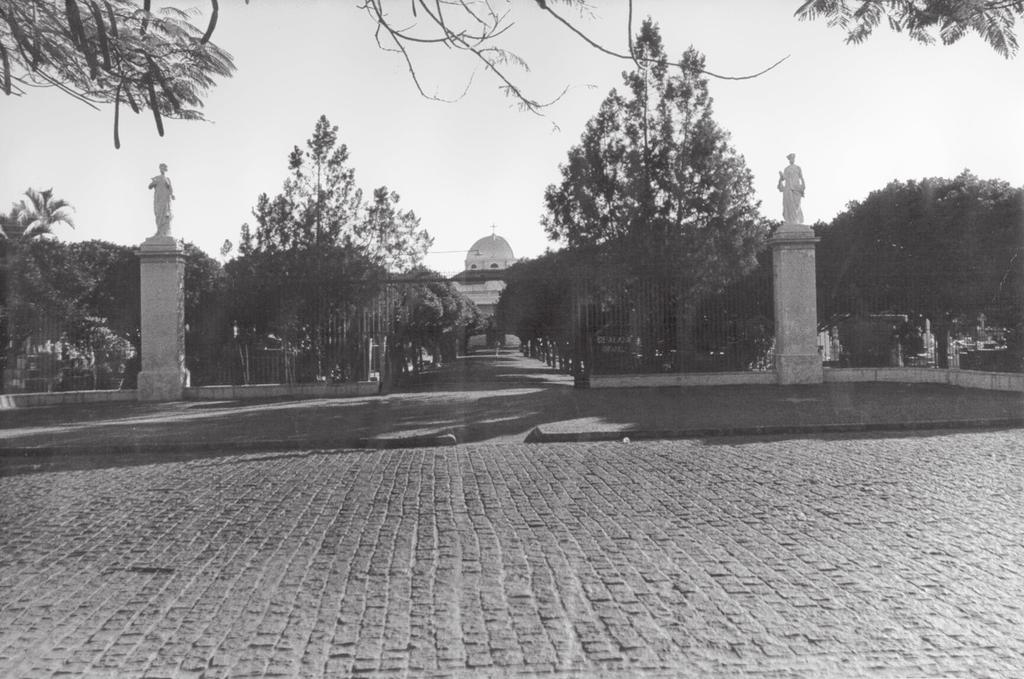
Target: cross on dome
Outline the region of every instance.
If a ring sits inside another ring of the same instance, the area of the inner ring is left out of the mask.
[[[491,225],[492,234],[479,239],[468,249],[465,265],[466,270],[497,270],[505,269],[515,263],[515,258],[509,243],[502,237],[496,234],[496,225]]]

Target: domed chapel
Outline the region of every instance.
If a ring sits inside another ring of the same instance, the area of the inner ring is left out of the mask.
[[[458,289],[476,304],[482,316],[486,317],[494,314],[500,293],[506,286],[504,278],[506,269],[516,262],[512,249],[507,240],[493,233],[474,242],[467,252],[464,270],[452,278]]]

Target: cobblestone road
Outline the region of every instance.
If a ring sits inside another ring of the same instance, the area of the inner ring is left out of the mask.
[[[1024,431],[905,437],[747,442],[734,440],[587,444],[462,446],[442,449],[261,454],[85,471],[27,474],[0,479],[0,674],[7,676],[567,676],[1024,677]]]

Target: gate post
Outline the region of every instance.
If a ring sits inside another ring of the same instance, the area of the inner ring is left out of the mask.
[[[817,343],[815,244],[819,241],[809,226],[786,223],[770,239],[772,249],[775,321],[775,365],[779,384],[815,384],[823,381],[822,362]]]
[[[137,252],[140,260],[141,324],[141,371],[138,376],[138,397],[140,401],[173,401],[182,399],[184,388],[189,386],[189,371],[185,368],[184,315],[184,277],[185,265],[184,250],[172,236],[155,235],[144,241]]]

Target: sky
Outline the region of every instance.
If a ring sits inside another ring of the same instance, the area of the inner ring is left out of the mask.
[[[550,246],[541,225],[544,188],[559,181],[559,166],[611,88],[622,88],[622,72],[630,63],[597,52],[541,11],[532,0],[491,0],[514,20],[502,43],[525,59],[531,71],[509,70],[529,94],[540,101],[564,95],[541,116],[522,111],[499,91],[495,79],[467,58],[435,46],[415,54],[417,72],[426,90],[457,102],[445,104],[420,97],[401,58],[376,47],[373,21],[350,0],[223,0],[214,42],[233,55],[238,71],[208,92],[203,122],[167,121],[165,137],[158,137],[151,115],[122,111],[120,151],[112,144],[112,106],[96,111],[53,90],[33,90],[23,97],[0,97],[0,209],[6,210],[27,188],[48,189],[75,205],[75,230],[59,227],[56,235],[65,240],[101,239],[134,246],[155,232],[149,179],[167,162],[176,193],[173,234],[217,257],[225,239],[236,244],[259,193],[277,194],[287,174],[287,155],[295,144],[303,147],[321,113],[337,126],[364,194],[384,184],[401,196],[400,207],[413,210],[436,240],[426,262],[443,273],[460,271],[468,247],[494,227],[519,257],[539,255]],[[709,80],[715,116],[753,173],[762,215],[781,219],[781,199],[775,184],[789,152],[795,152],[808,185],[803,207],[806,222],[829,221],[849,204],[892,181],[956,175],[965,170],[1024,186],[1024,55],[1007,61],[972,34],[952,46],[923,46],[881,27],[862,45],[847,45],[842,30],[793,18],[800,0],[637,0],[634,4],[634,33],[640,18],[650,16],[659,24],[667,54],[678,57],[690,44],[705,54],[707,70],[729,75],[751,74],[788,55],[779,67],[753,80]],[[596,41],[624,52],[628,25],[625,1],[593,0],[587,16],[553,5]],[[206,1],[173,2],[175,6],[197,8],[197,24],[205,26]]]

